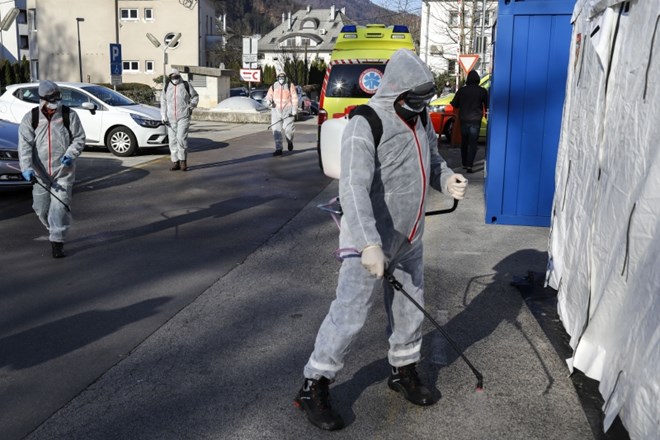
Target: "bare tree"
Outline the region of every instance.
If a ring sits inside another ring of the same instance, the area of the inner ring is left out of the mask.
[[[497,2],[493,0],[423,0],[421,20],[424,29],[422,33],[424,39],[421,43],[421,56],[434,70],[450,72],[458,76],[461,72],[458,68],[458,55],[471,53],[480,54],[480,66],[487,64],[487,41],[490,34],[490,19],[495,13],[497,6]]]

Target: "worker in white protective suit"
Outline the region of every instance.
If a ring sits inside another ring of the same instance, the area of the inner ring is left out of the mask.
[[[18,152],[21,171],[25,180],[34,182],[33,189],[33,208],[39,219],[49,232],[49,238],[53,258],[61,258],[65,256],[63,248],[67,233],[72,223],[70,208],[75,177],[75,162],[85,147],[85,133],[77,114],[62,106],[62,96],[59,88],[53,81],[41,80],[38,89],[40,101],[37,109],[29,112],[23,117],[19,127],[19,139]]]
[[[332,409],[329,399],[329,385],[343,366],[343,360],[352,341],[364,324],[376,290],[383,287],[388,318],[389,344],[388,359],[392,369],[388,385],[414,404],[423,406],[435,403],[436,398],[418,377],[416,369],[422,343],[421,327],[424,315],[404,296],[394,294],[394,290],[383,278],[385,270],[393,274],[403,287],[419,304],[423,304],[423,235],[426,198],[429,185],[459,200],[464,197],[468,180],[452,171],[437,151],[437,137],[429,120],[426,107],[436,92],[432,73],[419,57],[410,50],[400,49],[393,55],[387,65],[380,86],[368,103],[382,121],[383,132],[379,146],[374,144],[372,130],[366,118],[355,116],[347,123],[342,139],[339,196],[343,212],[339,241],[344,257],[339,274],[336,296],[318,332],[313,352],[304,368],[304,381],[294,403],[305,412],[309,421],[321,429],[334,430],[344,426],[341,416]]]
[[[191,118],[193,110],[197,105],[199,101],[198,94],[192,85],[188,82],[183,80],[177,68],[172,70],[166,82],[160,100],[162,121],[168,128],[169,147],[170,151],[172,164],[170,170],[175,171],[177,170],[188,171],[188,136]]]
[[[298,106],[298,98],[296,88],[294,84],[288,81],[286,74],[283,72],[278,72],[276,81],[268,90],[265,100],[271,106],[271,125],[273,132],[275,143],[275,147],[274,156],[282,156],[283,152],[283,141],[282,137],[286,138],[288,151],[292,151],[294,147],[293,140],[295,131],[294,122]]]

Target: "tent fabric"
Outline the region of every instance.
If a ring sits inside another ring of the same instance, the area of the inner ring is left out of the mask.
[[[558,311],[574,352],[567,364],[600,381],[599,390],[604,400],[604,430],[608,429],[617,414],[633,439],[659,439],[660,432],[660,147],[660,1],[625,2],[612,0],[583,0],[576,4],[573,16],[573,29],[566,95],[555,177],[556,184],[549,244],[548,284],[558,290]]]

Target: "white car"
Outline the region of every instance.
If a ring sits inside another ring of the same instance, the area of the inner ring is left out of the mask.
[[[73,83],[57,82],[62,94],[62,104],[71,107],[80,118],[86,137],[86,144],[90,146],[104,146],[117,156],[131,156],[137,152],[138,148],[155,147],[166,147],[168,143],[166,127],[162,123],[159,108],[136,103],[125,96],[106,87],[87,83]],[[27,112],[39,104],[38,83],[31,83],[10,85],[6,87],[6,92],[0,96],[0,118],[19,123]]]

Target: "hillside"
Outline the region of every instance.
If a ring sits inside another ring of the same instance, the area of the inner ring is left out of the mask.
[[[376,5],[368,0],[301,0],[297,1],[285,0],[217,0],[216,5],[219,14],[226,13],[228,25],[234,33],[239,35],[264,34],[268,32],[281,22],[282,13],[294,12],[309,6],[313,8],[329,9],[333,5],[339,9],[344,6],[347,18],[359,24],[375,23],[392,24],[405,24],[409,26],[414,35],[418,39],[419,17],[411,14],[400,14]]]

